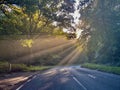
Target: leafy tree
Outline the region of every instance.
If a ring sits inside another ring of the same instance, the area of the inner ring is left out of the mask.
[[[87,52],[86,52],[88,56],[89,61],[92,62],[108,64],[115,65],[120,65],[120,55],[118,54],[120,49],[119,43],[118,40],[120,36],[119,34],[120,32],[119,28],[120,26],[119,21],[120,15],[119,10],[120,12],[120,5],[119,7],[120,1],[118,0],[114,0],[116,1],[110,0],[106,0],[98,1],[100,0],[95,0],[94,3],[91,8],[89,8],[86,10],[82,12],[82,16],[83,20],[84,20],[90,24],[91,28],[89,32],[91,36],[91,38],[90,38],[86,48],[87,48]]]

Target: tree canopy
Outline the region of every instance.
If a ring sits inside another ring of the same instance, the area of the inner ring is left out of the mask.
[[[57,34],[63,34],[62,28],[76,28],[71,24],[75,23],[74,20],[75,18],[73,14],[72,14],[75,10],[74,6],[75,0],[0,0],[0,36],[4,35],[8,35],[6,36],[12,35],[16,37],[15,35],[26,35],[27,39],[23,41],[22,46],[26,46],[27,43],[29,47],[31,47],[30,43],[34,43],[31,40],[36,37],[32,36],[34,35],[38,35],[42,33]],[[81,9],[77,11],[79,12],[81,16],[78,20],[82,22],[75,27],[83,30],[81,36],[81,38],[79,38],[79,44],[82,44],[84,47],[83,56],[87,58],[83,62],[85,61],[97,63],[102,63],[107,64],[116,65],[120,66],[120,54],[119,56],[120,49],[120,45],[119,41],[120,35],[119,36],[120,30],[120,1],[118,0],[80,0],[80,1],[77,8],[81,7]],[[90,2],[88,6],[85,8],[87,2]],[[54,24],[52,23],[56,23],[56,25]]]

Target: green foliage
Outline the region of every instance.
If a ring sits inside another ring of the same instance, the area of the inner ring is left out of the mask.
[[[38,7],[37,7],[39,3],[39,0],[2,0],[0,3],[3,4],[12,4],[10,5],[15,4],[23,8],[24,11],[28,13],[28,14],[33,13],[37,10],[35,9],[38,9]]]
[[[31,39],[27,39],[25,40],[21,40],[21,44],[24,48],[25,47],[31,48],[33,43],[33,40]]]
[[[54,28],[52,32],[54,36],[55,35],[65,35],[65,34],[61,28],[59,27],[55,27],[57,28]]]
[[[89,35],[86,36],[88,36],[90,35],[91,37],[88,42],[86,48],[87,57],[89,62],[93,62],[105,64],[109,64],[113,65],[120,66],[120,43],[118,41],[120,37],[120,23],[119,25],[120,17],[120,7],[119,5],[120,1],[118,0],[112,1],[114,0],[95,0],[93,5],[91,6],[92,7],[87,9],[82,12],[82,17],[83,21],[89,23],[91,27],[88,32],[89,32]]]
[[[28,38],[29,39],[33,38],[32,35],[32,34],[36,34],[39,35],[39,33],[44,32],[51,34],[55,34],[60,35],[64,34],[61,27],[63,27],[68,24],[70,20],[67,20],[63,17],[67,16],[65,15],[58,17],[55,13],[62,9],[62,7],[58,7],[56,6],[64,0],[2,0],[0,3],[1,3],[0,8],[0,16],[2,16],[2,18],[0,18],[0,25],[1,23],[0,30],[0,34],[3,35],[28,35],[27,39]],[[52,21],[53,23],[54,21],[58,21],[59,22],[59,26],[57,28],[61,28],[59,30],[55,30],[56,28],[56,27],[52,25]]]
[[[49,24],[52,23],[48,21],[46,17],[43,16],[41,11],[40,11],[38,7],[39,1],[40,0],[21,0],[23,1],[15,0],[17,1],[13,0],[3,0],[3,2],[1,1],[2,4],[0,6],[0,12],[1,10],[0,15],[3,17],[1,18],[0,19],[0,25],[1,23],[0,30],[0,34],[3,35],[19,35],[17,34],[22,35],[20,34],[28,35],[28,38],[32,38],[31,35],[34,34],[39,34],[45,27],[49,27]]]

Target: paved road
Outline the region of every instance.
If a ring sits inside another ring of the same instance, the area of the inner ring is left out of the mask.
[[[78,66],[70,66],[68,67],[57,67],[53,69],[51,69],[47,71],[42,74],[36,75],[31,79],[29,80],[25,83],[16,89],[17,90],[120,90],[120,76],[118,75],[111,74],[107,73],[100,72],[95,70],[91,70],[83,68],[81,68]]]

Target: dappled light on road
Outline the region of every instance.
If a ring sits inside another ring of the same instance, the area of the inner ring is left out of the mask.
[[[100,90],[111,90],[109,89],[113,90],[116,89],[114,90],[119,90],[120,86],[119,85],[120,80],[120,76],[112,74],[110,74],[94,70],[93,70],[82,68],[79,66],[58,66],[56,67],[55,67],[42,73],[43,74],[37,74],[36,77],[31,80],[27,83],[23,84],[22,88],[21,86],[20,89],[21,90],[26,90],[28,89],[33,90],[31,89],[40,90],[97,90],[95,89]],[[111,85],[111,86],[109,85],[110,83]],[[112,83],[114,82],[115,84]],[[102,84],[105,83],[104,85]]]

